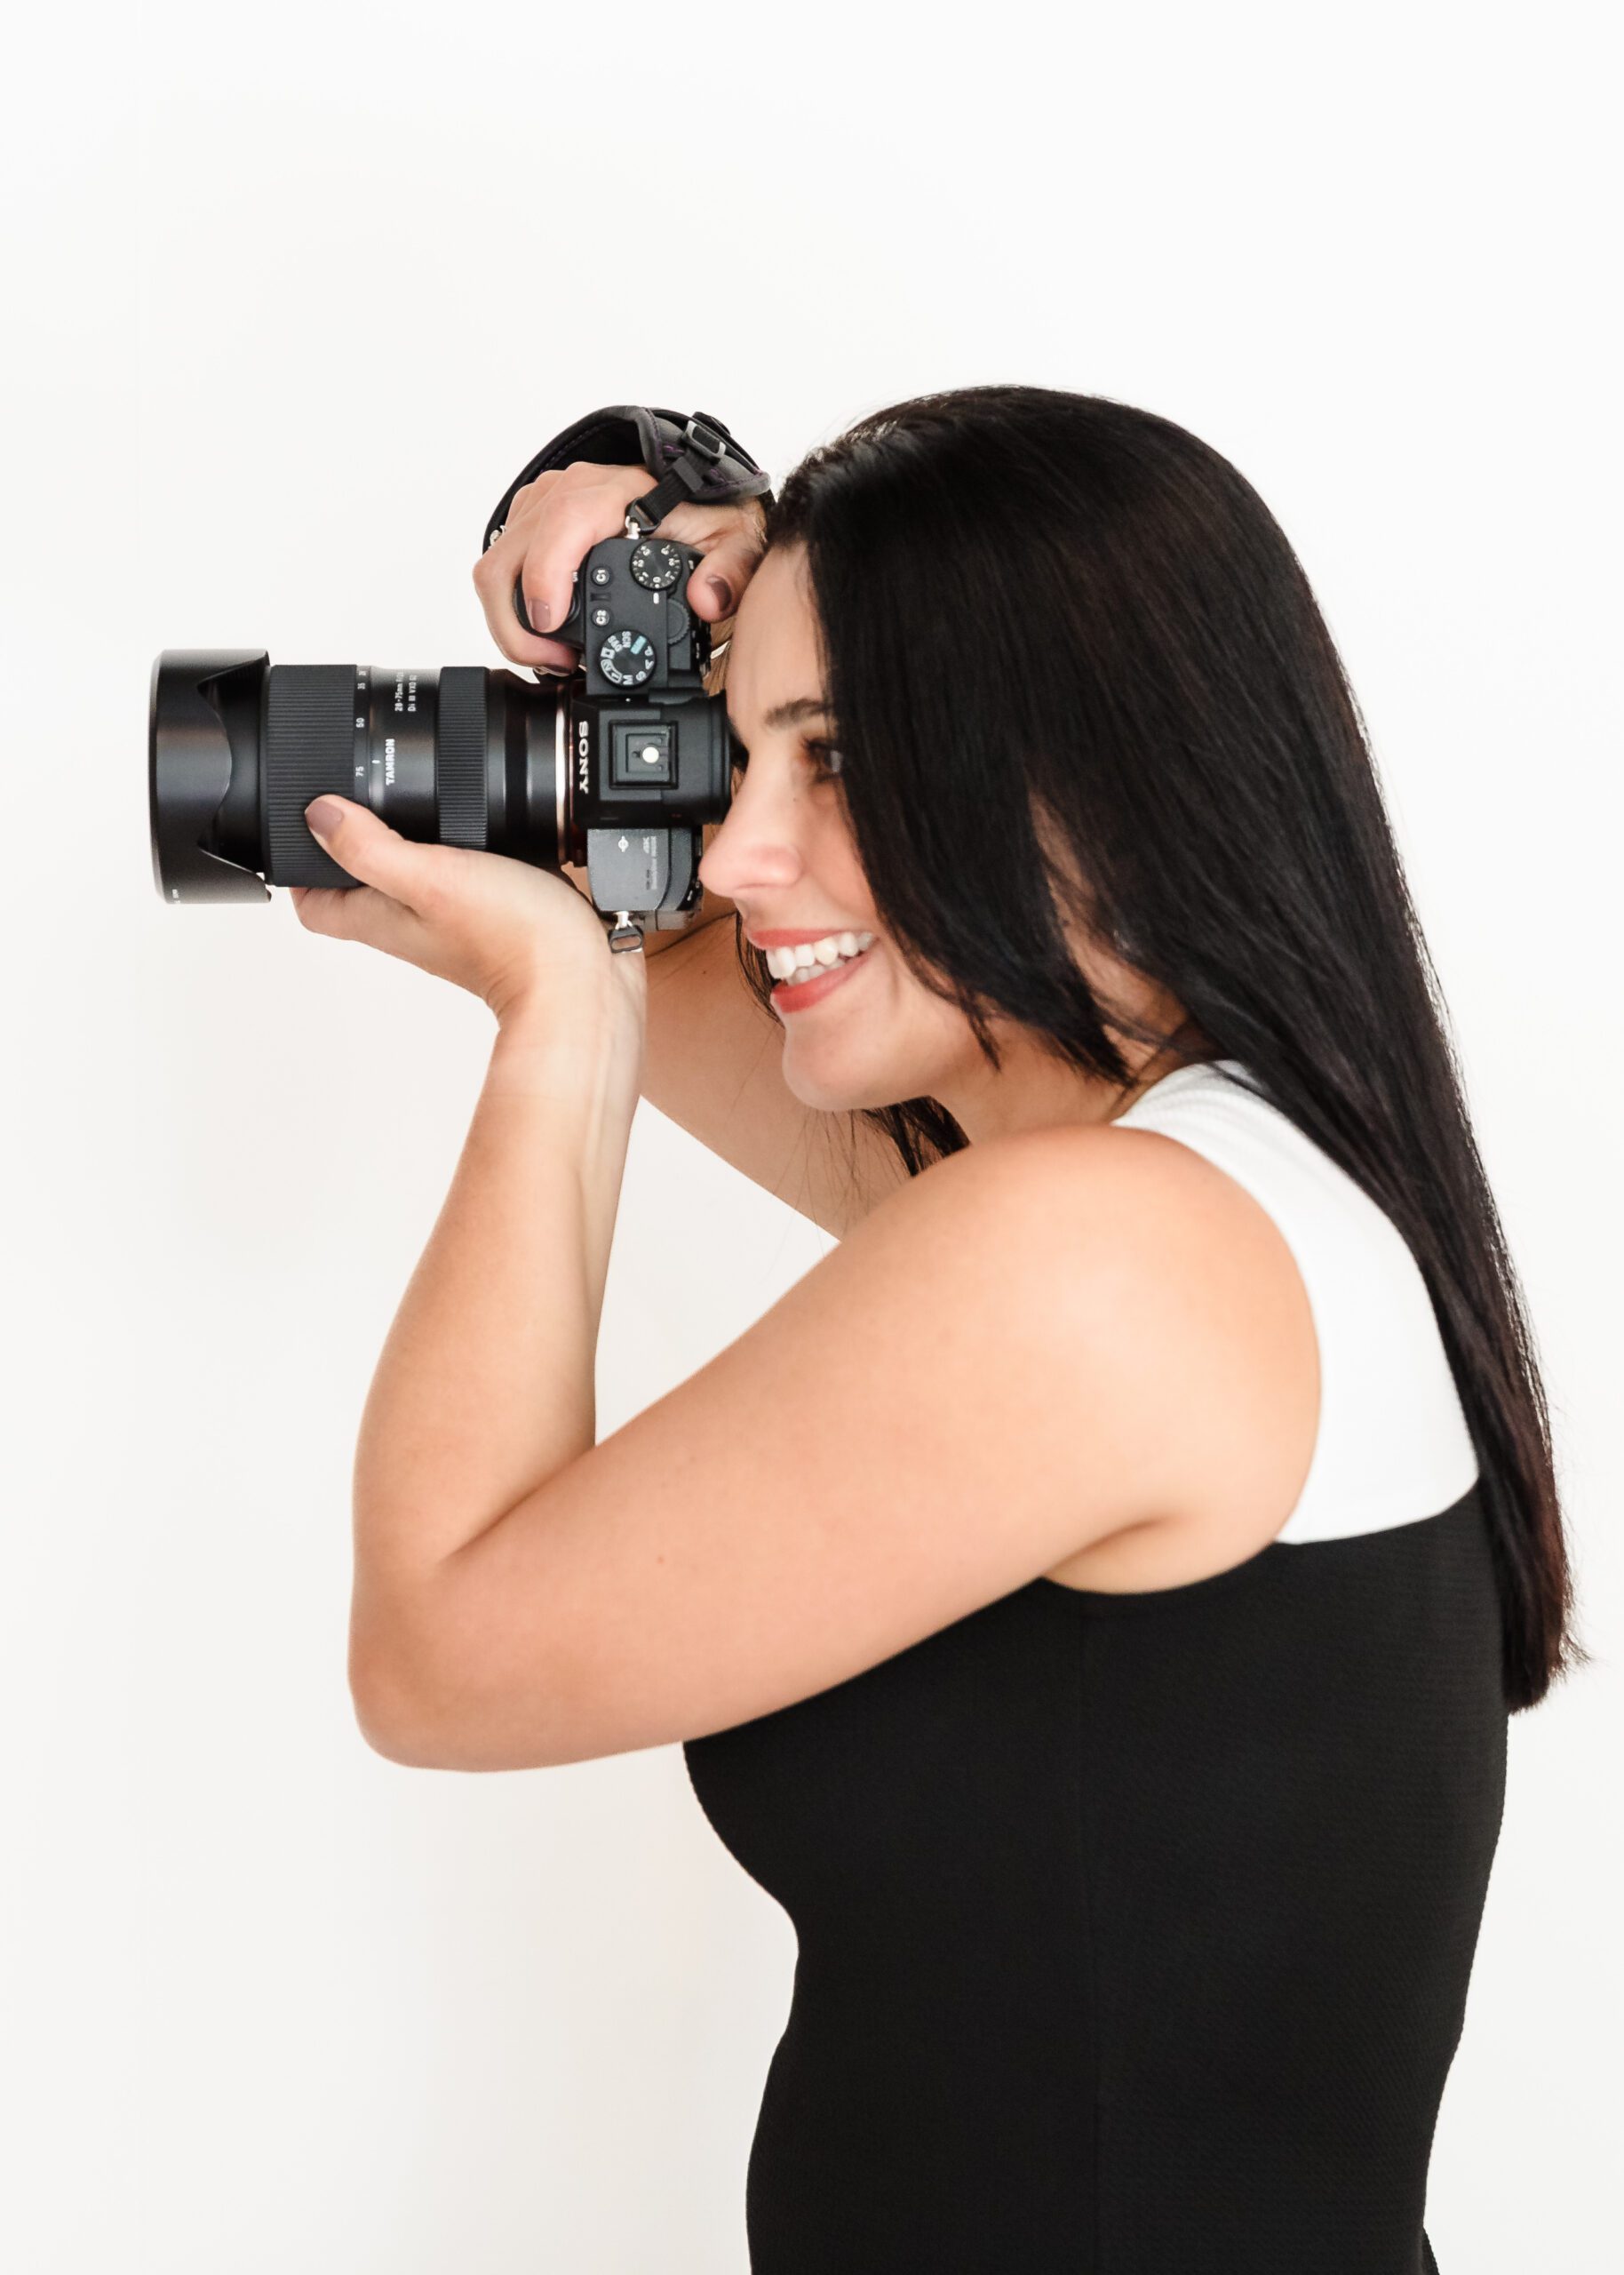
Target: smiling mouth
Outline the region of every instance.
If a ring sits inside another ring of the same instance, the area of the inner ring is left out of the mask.
[[[796,977],[778,981],[772,989],[769,1000],[773,1008],[782,1012],[799,1011],[814,1008],[839,988],[849,976],[872,959],[877,943],[872,941],[859,954],[828,966],[816,967],[806,978]]]

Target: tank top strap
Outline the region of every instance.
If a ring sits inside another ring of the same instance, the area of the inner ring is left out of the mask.
[[[1315,1449],[1299,1500],[1278,1538],[1291,1545],[1340,1538],[1405,1524],[1454,1506],[1478,1479],[1477,1456],[1426,1282],[1408,1245],[1385,1212],[1283,1112],[1248,1086],[1242,1061],[1224,1059],[1178,1068],[1152,1085],[1112,1126],[1155,1130],[1201,1153],[1246,1189],[1275,1222],[1296,1262],[1310,1305],[1318,1345],[1321,1396]]]

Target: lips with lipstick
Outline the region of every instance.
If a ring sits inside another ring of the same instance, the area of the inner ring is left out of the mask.
[[[849,930],[823,933],[769,930],[746,932],[751,943],[765,952],[768,968],[777,984],[770,998],[776,1009],[808,1009],[824,998],[867,955],[877,938],[872,931]]]

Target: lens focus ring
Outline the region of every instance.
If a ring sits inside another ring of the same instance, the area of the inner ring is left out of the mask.
[[[436,778],[440,841],[444,843],[485,850],[488,832],[486,670],[480,667],[447,667],[440,673],[436,750]]]
[[[267,881],[280,886],[330,886],[354,881],[317,845],[304,818],[306,806],[323,792],[355,798],[354,769],[356,675],[354,666],[280,666],[268,671],[266,696],[263,785]]]

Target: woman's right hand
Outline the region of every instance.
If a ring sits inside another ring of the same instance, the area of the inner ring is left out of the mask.
[[[608,466],[577,462],[542,473],[513,494],[502,533],[474,564],[473,579],[493,637],[501,651],[516,664],[567,674],[579,663],[579,649],[522,628],[513,608],[513,586],[521,586],[527,616],[537,627],[555,627],[569,610],[575,574],[594,543],[625,534],[625,507],[653,487],[655,478],[641,466]],[[681,500],[665,515],[652,534],[673,539],[705,555],[689,579],[685,598],[691,612],[717,627],[730,619],[762,553],[765,515],[759,499],[722,505]]]

